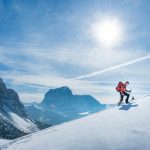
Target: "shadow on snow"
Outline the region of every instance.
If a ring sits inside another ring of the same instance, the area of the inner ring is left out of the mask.
[[[135,104],[129,103],[130,104],[122,105],[121,106],[119,109],[121,110],[125,110],[126,111],[130,109],[138,106],[139,105]]]

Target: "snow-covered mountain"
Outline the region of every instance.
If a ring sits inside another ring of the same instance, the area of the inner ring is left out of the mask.
[[[47,124],[54,125],[59,124],[63,122],[75,119],[89,114],[94,113],[101,110],[105,108],[105,105],[101,104],[101,103],[91,96],[87,95],[74,95],[71,90],[67,87],[63,86],[65,87],[62,87],[54,89],[50,89],[45,95],[43,101],[39,104],[34,103],[30,105],[26,105],[26,108],[28,113],[32,118],[42,122],[49,123]]]
[[[11,139],[19,137],[26,134],[34,132],[38,130],[36,125],[29,119],[27,115],[23,104],[20,102],[18,94],[12,89],[7,89],[2,79],[0,79],[0,138],[6,138]]]
[[[9,150],[34,150],[32,149],[41,150],[150,150],[150,141],[149,143],[150,136],[150,97],[144,97],[139,99],[131,104],[124,104],[118,107],[116,106],[108,109],[86,117],[49,128],[15,140],[6,142],[6,144],[1,145],[2,150],[6,149]]]

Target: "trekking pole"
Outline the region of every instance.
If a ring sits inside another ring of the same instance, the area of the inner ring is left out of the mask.
[[[132,96],[131,100],[135,100],[136,99]],[[130,95],[132,91],[133,90],[130,90]]]

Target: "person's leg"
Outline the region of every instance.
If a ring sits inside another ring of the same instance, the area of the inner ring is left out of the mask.
[[[120,102],[119,100],[118,104],[119,106],[122,102],[124,97],[125,96],[120,93]]]
[[[130,103],[128,102],[129,98],[130,94],[129,94],[125,92],[124,91],[124,95],[126,96],[126,103]]]

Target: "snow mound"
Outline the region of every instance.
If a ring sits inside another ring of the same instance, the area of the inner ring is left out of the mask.
[[[149,143],[150,135],[150,108],[149,110],[150,104],[150,97],[146,97],[136,101],[129,105],[123,104],[118,107],[114,107],[87,117],[82,118],[71,122],[65,123],[61,125],[46,129],[15,140],[10,142],[2,147],[2,149],[13,150],[34,150],[32,149],[41,150],[99,150],[150,150],[150,141]]]

